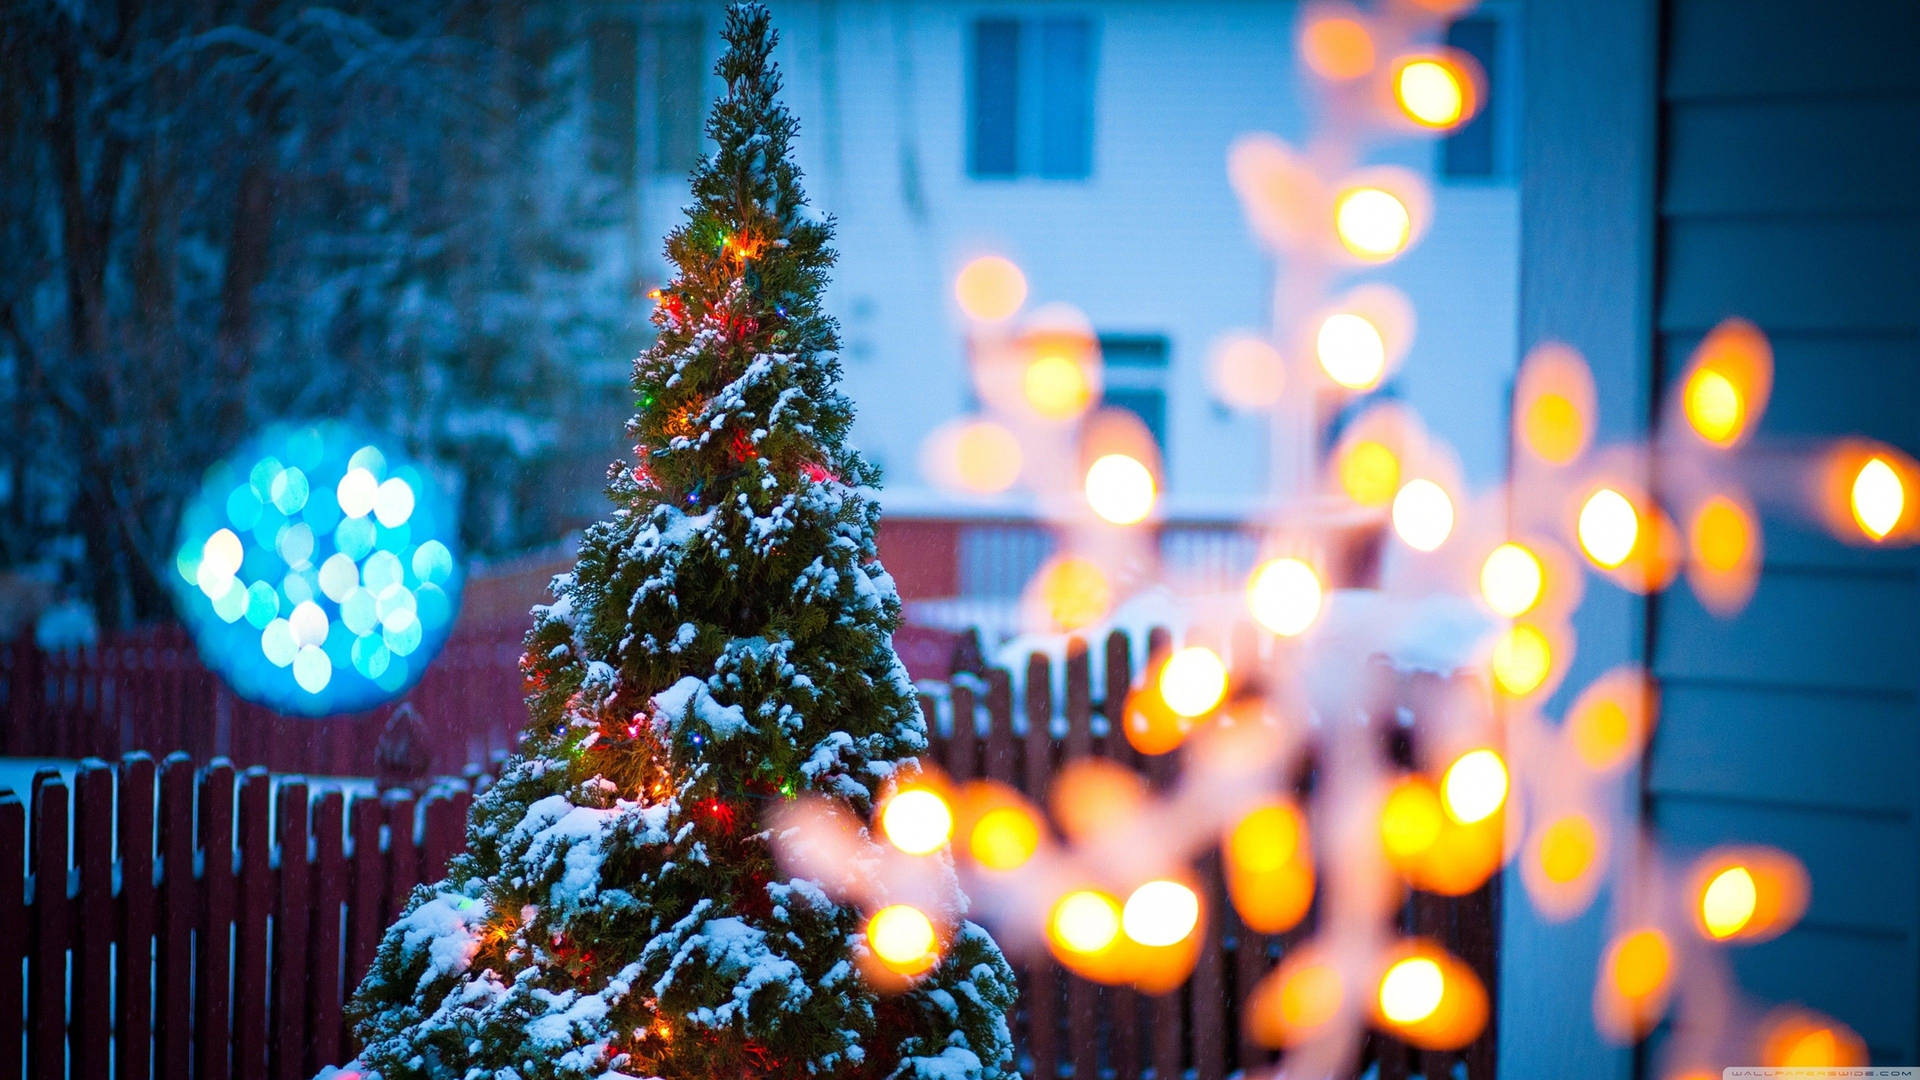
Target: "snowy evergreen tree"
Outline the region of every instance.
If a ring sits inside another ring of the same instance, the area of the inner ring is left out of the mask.
[[[616,475],[614,516],[587,532],[575,572],[556,581],[556,602],[537,611],[526,660],[533,712],[523,751],[475,807],[464,853],[443,883],[420,889],[386,938],[353,1006],[366,1051],[355,1067],[388,1080],[435,1077],[563,1078],[915,1077],[950,1080],[1010,1076],[1013,974],[989,936],[955,909],[934,914],[952,930],[937,965],[902,991],[868,981],[863,913],[778,870],[768,841],[774,810],[802,791],[841,800],[864,819],[887,780],[927,745],[914,690],[890,643],[900,600],[876,557],[875,471],[844,443],[853,411],[837,388],[837,325],[819,306],[832,256],[829,223],[810,216],[789,151],[796,123],[780,102],[768,12],[758,3],[731,6],[718,71],[727,85],[707,124],[716,148],[696,171],[687,219],[666,242],[679,277],[658,296],[658,341],[635,365],[637,465]]]

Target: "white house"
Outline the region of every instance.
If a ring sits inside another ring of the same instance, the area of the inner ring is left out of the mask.
[[[1237,414],[1213,398],[1204,373],[1210,346],[1224,332],[1267,328],[1275,268],[1245,223],[1227,175],[1227,150],[1239,135],[1266,130],[1291,140],[1303,135],[1312,98],[1293,56],[1297,4],[1270,0],[774,0],[788,102],[802,122],[798,153],[814,203],[838,218],[839,262],[829,303],[844,325],[846,386],[859,408],[856,443],[887,471],[885,557],[909,600],[945,596],[1006,597],[1039,562],[1049,541],[1021,500],[969,501],[935,489],[921,470],[920,442],[931,427],[973,409],[965,320],[952,296],[955,271],[980,253],[1002,253],[1025,269],[1033,304],[1062,301],[1084,312],[1105,346],[1109,403],[1136,411],[1160,442],[1164,466],[1163,552],[1185,532],[1232,530],[1269,498],[1272,429],[1266,418]],[[1493,482],[1504,471],[1506,394],[1516,359],[1518,209],[1515,179],[1518,6],[1495,3],[1450,28],[1451,42],[1480,56],[1490,78],[1489,104],[1471,126],[1445,140],[1406,140],[1375,156],[1426,173],[1435,192],[1433,226],[1413,250],[1370,278],[1399,286],[1419,312],[1415,344],[1387,392],[1407,399],[1458,452],[1470,480]],[[658,242],[686,202],[685,174],[700,152],[702,110],[715,92],[720,4],[693,0],[610,3],[592,49],[595,129],[613,144],[609,159],[632,171],[634,272],[644,285],[666,277]]]

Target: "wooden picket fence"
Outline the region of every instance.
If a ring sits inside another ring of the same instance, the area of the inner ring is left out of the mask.
[[[390,708],[317,718],[285,715],[237,697],[201,660],[186,629],[163,624],[124,634],[90,647],[49,653],[24,640],[0,645],[0,756],[75,759],[90,756],[111,759],[135,750],[162,748],[184,752],[198,764],[222,757],[241,766],[318,775],[373,775],[374,751]],[[467,764],[508,748],[525,715],[519,662],[525,626],[519,625],[460,625],[408,695],[424,727],[433,773],[457,773]]]
[[[21,875],[0,868],[0,973],[0,1015],[24,1018],[19,1028],[0,1023],[0,1062],[17,1061],[25,1078],[293,1079],[348,1058],[355,1048],[342,1020],[343,1004],[414,884],[437,878],[460,845],[476,779],[417,798],[397,791],[376,798],[219,762],[197,767],[182,753],[157,762],[137,752],[112,765],[91,759],[67,782],[50,769],[35,777],[30,807],[11,792],[0,792],[0,857],[20,861]],[[1014,1025],[1024,1074],[1037,1080],[1217,1079],[1273,1061],[1271,1053],[1244,1037],[1238,1005],[1303,929],[1278,937],[1249,933],[1233,919],[1216,863],[1200,867],[1213,912],[1195,972],[1185,988],[1157,998],[1082,981],[1045,958],[1024,962]],[[991,671],[981,683],[960,682],[925,703],[943,720],[929,754],[957,778],[992,777],[1040,799],[1063,761],[1108,756],[1165,785],[1176,766],[1170,757],[1141,760],[1117,729],[1101,722],[1102,703],[1123,701],[1133,671],[1128,640],[1117,634],[1104,643],[1102,685],[1095,687],[1085,650],[1068,655],[1063,700],[1055,701],[1050,661],[1035,655],[1024,672]],[[1438,939],[1469,963],[1494,991],[1498,882],[1456,901],[1417,894],[1402,913],[1402,928]],[[1459,1054],[1425,1053],[1376,1037],[1364,1047],[1360,1069],[1377,1067],[1380,1080],[1451,1077],[1457,1061],[1471,1080],[1494,1077],[1492,1027]]]

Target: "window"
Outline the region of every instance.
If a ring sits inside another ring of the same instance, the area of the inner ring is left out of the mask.
[[[977,178],[1039,177],[1069,179],[1084,178],[1091,174],[1093,126],[1093,35],[1091,21],[1083,17],[995,18],[976,19],[972,28],[970,69],[968,171]]]
[[[1167,437],[1167,380],[1170,352],[1169,342],[1165,337],[1154,335],[1104,335],[1099,338],[1103,362],[1103,404],[1133,413],[1139,419],[1158,445],[1164,461],[1169,448]]]
[[[651,20],[645,26],[651,72],[652,120],[651,170],[658,174],[684,175],[700,161],[707,103],[703,89],[705,71],[703,26],[697,18]]]
[[[1447,136],[1441,145],[1441,172],[1445,177],[1467,179],[1491,179],[1506,176],[1508,151],[1503,136],[1505,123],[1503,95],[1507,92],[1502,29],[1500,22],[1493,17],[1477,16],[1453,22],[1448,28],[1446,38],[1449,46],[1473,57],[1483,72],[1485,80],[1485,96],[1480,109],[1468,122]]]
[[[638,107],[638,47],[636,27],[630,21],[612,20],[596,23],[589,32],[588,73],[591,102],[589,112],[589,155],[593,168],[626,184],[632,181],[637,163]]]

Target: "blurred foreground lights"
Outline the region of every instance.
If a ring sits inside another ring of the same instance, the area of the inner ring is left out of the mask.
[[[1435,130],[1445,130],[1456,126],[1469,116],[1475,107],[1472,83],[1454,62],[1446,58],[1431,56],[1415,56],[1401,61],[1394,67],[1393,88],[1394,100],[1402,115],[1416,125]]]
[[[1483,748],[1464,753],[1450,765],[1443,776],[1442,789],[1445,808],[1455,820],[1469,824],[1485,820],[1499,811],[1506,801],[1509,784],[1508,771],[1499,754],[1491,749]]]
[[[1311,906],[1316,879],[1307,841],[1305,822],[1298,808],[1287,802],[1272,802],[1250,811],[1227,834],[1224,844],[1229,897],[1245,925],[1256,933],[1282,933],[1298,924]]]
[[[953,820],[951,811],[945,799],[935,792],[924,788],[906,788],[889,797],[882,811],[881,824],[887,838],[897,849],[912,855],[924,855],[936,851],[946,843],[951,833]]]
[[[1681,412],[1691,432],[1712,447],[1732,447],[1749,433],[1766,406],[1772,385],[1773,359],[1771,346],[1757,327],[1742,319],[1728,319],[1713,328],[1695,350],[1680,390]]]
[[[913,906],[901,904],[885,907],[874,913],[867,925],[867,938],[874,955],[888,968],[897,974],[915,976],[930,970],[938,961],[938,940],[934,927],[926,914]]]
[[[1051,420],[1068,420],[1083,413],[1092,401],[1094,389],[1086,368],[1078,358],[1061,349],[1040,348],[1027,363],[1022,374],[1022,392],[1029,407],[1041,417]]]
[[[1288,557],[1270,560],[1256,569],[1248,584],[1248,603],[1253,616],[1259,624],[1275,634],[1285,637],[1297,636],[1309,628],[1319,616],[1323,600],[1323,589],[1316,571],[1303,560]]]
[[[1122,930],[1122,912],[1120,904],[1109,894],[1094,890],[1081,890],[1068,893],[1060,898],[1051,911],[1048,922],[1048,939],[1059,949],[1067,953],[1088,956],[1099,953],[1111,947],[1118,939]]]
[[[1005,425],[986,419],[971,419],[943,425],[928,435],[922,449],[922,465],[929,478],[943,488],[983,495],[997,494],[1011,488],[1018,480],[1023,467],[1023,452],[1017,437]]]
[[[1394,1024],[1411,1024],[1428,1018],[1438,1009],[1444,992],[1444,980],[1439,967],[1433,960],[1423,957],[1404,959],[1391,966],[1381,981],[1379,996],[1382,1015]]]
[[[242,697],[290,714],[315,716],[364,709],[397,696],[417,680],[452,628],[463,576],[455,555],[457,528],[451,506],[420,468],[382,450],[365,432],[331,421],[313,425],[276,425],[209,469],[201,489],[183,510],[175,557],[175,600],[207,663]]]
[[[1696,929],[1708,940],[1739,943],[1769,940],[1791,927],[1804,912],[1809,891],[1808,876],[1798,860],[1776,849],[1756,846],[1717,848],[1701,856],[1690,869]]]
[[[1831,1068],[1857,1068],[1867,1065],[1869,1057],[1866,1045],[1860,1037],[1844,1025],[1808,1011],[1788,1007],[1771,1014],[1763,1020],[1759,1040],[1761,1064],[1773,1068],[1826,1069]]]
[[[1043,617],[1053,630],[1069,632],[1088,626],[1105,617],[1112,607],[1114,596],[1106,574],[1097,563],[1082,557],[1068,556],[1052,560],[1043,567],[1031,585],[1031,593]]]
[[[1283,951],[1279,965],[1255,987],[1245,1007],[1248,1032],[1260,1044],[1278,1049],[1295,1045],[1321,1033],[1346,1008],[1344,982],[1339,968],[1328,956],[1324,947],[1309,943]]]
[[[1019,310],[1027,297],[1028,287],[1025,275],[1015,263],[1000,255],[984,255],[969,261],[956,276],[954,287],[956,299],[964,313],[973,319],[985,322],[998,322],[1009,318]]]
[[[1638,541],[1640,530],[1639,514],[1627,497],[1613,488],[1603,487],[1592,493],[1581,506],[1577,522],[1577,538],[1582,549],[1595,564],[1606,569],[1617,569],[1631,556]]]
[[[1145,882],[1128,897],[1122,912],[1122,927],[1127,937],[1136,943],[1151,947],[1166,947],[1176,945],[1192,934],[1198,924],[1200,913],[1199,897],[1191,888],[1178,882],[1164,879]]]
[[[1702,439],[1717,445],[1730,445],[1743,430],[1747,408],[1739,390],[1725,374],[1709,369],[1699,369],[1688,378],[1683,391],[1684,412],[1689,424]]]
[[[1508,697],[1521,698],[1540,690],[1553,673],[1553,647],[1545,632],[1531,623],[1516,623],[1500,634],[1495,643],[1489,664],[1496,687]]]
[[[1335,227],[1342,245],[1353,255],[1364,260],[1377,262],[1391,259],[1405,249],[1412,237],[1413,217],[1406,205],[1394,194],[1377,187],[1364,186],[1347,189],[1337,197],[1335,204]]]
[[[1544,569],[1540,560],[1530,549],[1521,544],[1509,542],[1496,547],[1483,562],[1480,574],[1481,592],[1489,607],[1499,614],[1511,618],[1524,614],[1538,604],[1544,587]]]
[[[1904,513],[1907,498],[1904,485],[1899,475],[1885,457],[1873,456],[1863,463],[1855,474],[1849,492],[1849,503],[1854,520],[1865,534],[1874,541],[1884,540],[1894,530]]]
[[[1563,728],[1564,736],[1580,764],[1600,776],[1616,773],[1638,758],[1652,720],[1654,686],[1644,673],[1634,668],[1620,668],[1607,673],[1582,692],[1568,711]]]
[[[1553,467],[1569,465],[1583,453],[1592,437],[1597,396],[1591,372],[1580,354],[1566,345],[1550,342],[1532,349],[1524,359],[1514,387],[1514,421],[1518,443],[1534,458]]]
[[[1621,1040],[1635,1040],[1650,1031],[1664,1013],[1670,996],[1675,959],[1672,944],[1662,931],[1653,927],[1635,927],[1622,932],[1612,940],[1603,958],[1595,995],[1596,1019],[1604,1033]]]
[[[1331,11],[1309,12],[1300,29],[1298,43],[1301,56],[1309,69],[1324,79],[1335,82],[1347,82],[1364,76],[1374,69],[1376,52],[1371,33],[1357,17]]]
[[[1731,938],[1751,922],[1757,908],[1757,890],[1751,871],[1742,866],[1735,866],[1722,871],[1712,878],[1704,891],[1701,903],[1703,924],[1709,936],[1719,939]]]
[[[1161,669],[1158,681],[1160,695],[1168,707],[1182,717],[1193,718],[1206,714],[1217,706],[1225,696],[1228,684],[1228,671],[1218,654],[1205,647],[1194,646],[1180,649],[1171,655]]]
[[[1108,454],[1097,459],[1089,466],[1085,478],[1085,494],[1089,505],[1099,517],[1113,524],[1130,525],[1143,521],[1152,510],[1156,496],[1153,473],[1137,459],[1125,454]]]
[[[1341,311],[1331,314],[1322,321],[1315,338],[1316,357],[1322,369],[1333,382],[1347,389],[1359,391],[1369,390],[1377,386],[1384,374],[1388,355],[1385,337],[1374,323],[1358,312]]]
[[[1549,920],[1561,920],[1575,915],[1590,904],[1599,886],[1603,849],[1600,830],[1591,816],[1575,811],[1552,818],[1534,829],[1520,865],[1522,880],[1537,909]]]
[[[1284,362],[1277,349],[1264,339],[1248,334],[1235,334],[1216,343],[1210,357],[1209,373],[1215,396],[1224,403],[1242,410],[1267,409],[1280,401],[1285,385]]]
[[[1410,481],[1399,490],[1392,503],[1391,517],[1395,532],[1409,547],[1422,552],[1434,552],[1446,541],[1453,531],[1455,516],[1452,500],[1441,486],[1431,480],[1422,478]]]
[[[1452,1050],[1468,1044],[1484,1029],[1488,1014],[1488,1001],[1484,985],[1468,966],[1429,941],[1409,941],[1390,950],[1374,996],[1373,1009],[1375,1024],[1413,1046],[1430,1050]]]
[[[1377,440],[1356,440],[1342,448],[1336,465],[1338,481],[1343,492],[1358,505],[1366,507],[1384,507],[1390,503],[1400,486],[1401,468],[1399,459],[1392,449]]]
[[[1019,806],[1000,806],[989,810],[978,818],[969,833],[968,849],[974,860],[989,870],[1007,871],[1019,868],[1031,860],[1038,848],[1041,836],[1039,821],[1031,811]]]

